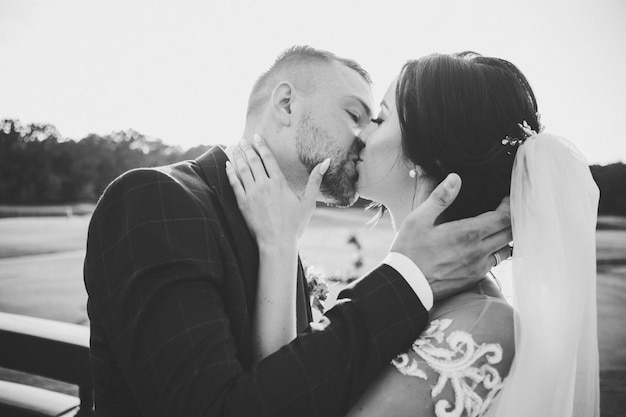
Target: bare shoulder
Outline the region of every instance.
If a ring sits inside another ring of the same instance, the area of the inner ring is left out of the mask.
[[[414,416],[461,415],[464,411],[469,415],[477,411],[484,412],[494,400],[510,370],[514,354],[514,311],[506,302],[492,282],[485,281],[472,290],[444,301],[432,308],[430,325],[406,352],[400,354],[368,390],[351,412],[350,416],[371,416],[388,414]]]

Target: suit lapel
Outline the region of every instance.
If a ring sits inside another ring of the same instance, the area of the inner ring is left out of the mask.
[[[302,333],[305,329],[309,327],[309,323],[313,320],[310,303],[308,287],[302,264],[299,255],[298,258],[298,268],[297,297],[297,302],[296,306],[297,310],[297,325],[298,333]]]
[[[250,232],[239,209],[233,192],[225,172],[225,164],[228,158],[223,149],[216,145],[196,160],[201,169],[206,183],[219,196],[218,200],[227,222],[227,227],[232,233],[231,240],[236,248],[246,288],[247,302],[249,311],[254,312],[259,262],[258,255],[258,247],[255,239]],[[312,318],[308,292],[301,262],[298,256],[297,299],[297,325],[299,333],[307,328]]]
[[[228,238],[235,250],[242,276],[246,294],[246,303],[251,318],[254,310],[258,268],[258,249],[255,239],[251,234],[239,209],[236,200],[225,171],[225,164],[228,159],[222,148],[215,146],[195,160],[202,172],[204,180],[217,196],[217,204],[226,223],[223,228]]]

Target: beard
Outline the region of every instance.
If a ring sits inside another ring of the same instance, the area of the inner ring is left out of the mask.
[[[360,151],[357,139],[349,151],[342,149],[326,130],[319,126],[314,124],[309,113],[304,115],[298,126],[296,140],[296,151],[298,158],[309,173],[320,163],[327,158],[331,158],[331,163],[321,183],[320,191],[328,200],[329,204],[339,207],[348,207],[354,204],[358,198],[356,187],[358,178],[353,159]]]

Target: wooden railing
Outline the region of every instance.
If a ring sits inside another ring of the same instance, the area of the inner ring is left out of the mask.
[[[7,313],[0,313],[0,367],[50,378],[79,386],[79,396],[77,397],[15,382],[0,381],[0,416],[47,416],[80,417],[93,415],[93,389],[89,363],[89,329],[85,326]]]

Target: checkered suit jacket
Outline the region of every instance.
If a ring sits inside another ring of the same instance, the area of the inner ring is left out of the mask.
[[[341,293],[337,305],[326,314],[331,323],[323,330],[312,331],[307,325],[311,316],[300,267],[298,294],[298,322],[300,334],[294,341],[256,365],[252,361],[251,327],[257,279],[258,249],[239,211],[224,170],[226,156],[221,148],[214,147],[198,159],[160,168],[132,170],[112,182],[100,199],[90,223],[84,272],[91,326],[91,354],[97,416],[129,416],[336,416],[344,414],[385,365],[416,338],[426,325],[428,314],[403,278],[391,267],[382,265]]]

